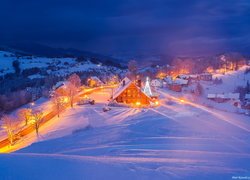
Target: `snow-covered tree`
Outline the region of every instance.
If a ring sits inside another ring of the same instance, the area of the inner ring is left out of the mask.
[[[67,82],[66,89],[67,95],[69,99],[71,107],[73,107],[74,102],[76,94],[77,94],[78,90],[81,85],[81,81],[78,75],[76,74],[72,74],[68,79],[68,84]]]
[[[78,75],[74,73],[75,74],[70,75],[68,79],[69,84],[70,83],[77,88],[79,88],[81,85],[81,80],[79,76]]]
[[[18,124],[13,117],[12,117],[8,115],[4,115],[2,118],[3,122],[3,127],[5,130],[7,134],[8,139],[11,145],[13,145],[14,141],[15,133],[16,128],[17,130]]]
[[[22,108],[24,109],[20,109],[18,112],[18,117],[20,120],[25,122],[25,125],[27,125],[29,120],[30,119],[32,110],[28,108]]]
[[[203,89],[202,85],[198,82],[196,86],[195,91],[194,91],[196,96],[201,96],[203,93]]]
[[[39,133],[39,128],[42,121],[43,113],[41,110],[33,110],[32,112],[32,116],[31,123],[33,124],[36,131],[37,137]]]
[[[62,96],[58,93],[56,92],[53,94],[52,101],[55,106],[57,113],[58,118],[60,117],[60,113],[62,110],[66,102],[65,103],[64,98],[67,98]]]

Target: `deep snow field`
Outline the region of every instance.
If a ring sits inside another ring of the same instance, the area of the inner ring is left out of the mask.
[[[133,109],[121,107],[113,107],[111,111],[103,112],[102,108],[109,94],[103,91],[92,96],[104,98],[95,105],[76,106],[72,109],[66,111],[61,118],[55,118],[46,125],[42,127],[38,139],[33,133],[21,141],[16,148],[23,148],[13,153],[0,155],[0,179],[123,179],[232,179],[232,176],[250,177],[250,124],[249,117],[243,115],[211,109],[191,103],[182,103],[165,91],[161,91],[161,107],[146,109]]]

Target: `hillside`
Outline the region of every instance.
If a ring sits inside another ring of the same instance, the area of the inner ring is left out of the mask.
[[[148,179],[227,179],[240,174],[242,176],[249,175],[249,139],[250,125],[246,116],[212,110],[202,106],[184,105],[174,98],[169,102],[171,95],[161,90],[162,106],[154,109],[136,109],[117,107],[113,107],[111,111],[104,113],[102,108],[106,102],[105,98],[96,105],[78,106],[64,113],[61,119],[56,118],[43,128],[38,139],[33,133],[21,141],[19,145],[29,146],[11,154],[0,155],[1,161],[0,167],[5,173],[0,173],[0,179],[10,178],[15,179],[20,178],[27,179],[31,178],[38,179]],[[93,93],[92,99],[100,95],[104,96],[107,92]]]
[[[3,76],[8,73],[15,73],[14,69],[12,65],[13,61],[17,60],[20,62],[20,66],[21,70],[29,69],[33,68],[46,69],[49,76],[50,74],[57,75],[62,75],[66,76],[71,73],[74,72],[86,72],[95,70],[100,72],[103,71],[109,72],[111,70],[119,72],[119,68],[114,67],[107,64],[107,65],[97,61],[96,62],[92,62],[90,58],[83,59],[71,58],[51,58],[35,56],[20,56],[10,52],[0,51],[0,76]]]

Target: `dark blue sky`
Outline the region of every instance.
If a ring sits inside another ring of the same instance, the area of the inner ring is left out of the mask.
[[[249,49],[250,37],[250,0],[140,0],[88,0],[0,0],[0,40],[2,43],[9,42],[32,42],[45,44],[57,47],[70,47],[107,54],[146,53],[160,53],[186,55],[198,55],[214,53],[225,51],[245,51]]]

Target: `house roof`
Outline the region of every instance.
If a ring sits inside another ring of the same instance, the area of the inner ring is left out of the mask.
[[[250,99],[250,94],[245,94],[245,99]]]
[[[176,84],[184,85],[188,84],[188,80],[177,78],[174,80],[175,85]]]
[[[239,99],[240,95],[239,93],[228,93],[226,94],[209,94],[208,93],[207,98],[214,98],[229,99]]]
[[[120,94],[132,84],[133,84],[139,89],[137,90],[139,90],[146,96],[150,99],[150,97],[146,94],[138,87],[134,84],[134,82],[129,79],[130,78],[125,77],[120,83],[119,85],[114,92],[113,97],[113,99],[117,98]],[[123,83],[123,82],[125,82],[124,86]]]
[[[152,79],[151,82],[155,81],[162,82],[162,80],[160,79]]]
[[[216,94],[209,94],[208,93],[207,98],[216,98]]]
[[[96,76],[92,76],[88,79],[91,79],[99,82],[100,83],[104,83]]]
[[[173,81],[171,77],[170,76],[166,77],[162,80],[168,83],[169,84],[171,84]]]
[[[53,87],[53,89],[57,89],[65,85],[67,83],[64,81],[60,81],[56,83]]]

